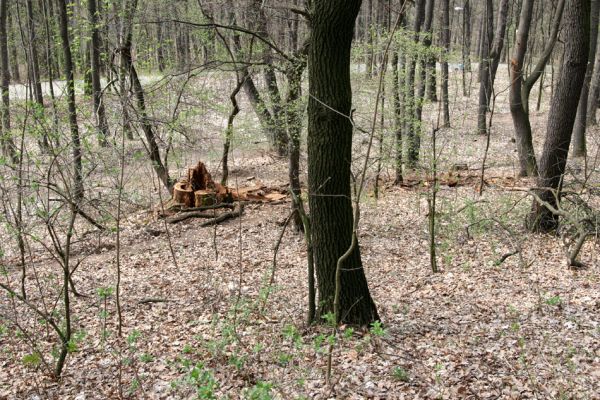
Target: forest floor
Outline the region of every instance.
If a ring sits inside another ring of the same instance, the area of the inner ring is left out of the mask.
[[[384,146],[384,171],[379,198],[373,197],[372,184],[362,202],[359,241],[366,273],[383,326],[341,328],[335,337],[330,327],[306,325],[307,294],[306,249],[303,237],[289,229],[283,235],[274,271],[273,250],[290,209],[289,201],[279,204],[250,204],[243,216],[212,228],[201,228],[199,219],[168,225],[156,218],[156,207],[131,211],[121,224],[121,294],[123,336],[117,337],[115,293],[98,290],[115,287],[116,261],[115,234],[90,232],[75,243],[72,257],[83,260],[73,278],[78,291],[86,296],[72,299],[76,343],[59,382],[52,380],[39,362],[33,362],[26,332],[37,335],[39,349],[51,349],[56,340],[52,333],[40,331],[36,316],[6,296],[1,297],[0,364],[0,398],[73,399],[145,398],[150,399],[232,398],[329,399],[600,399],[600,242],[592,236],[580,252],[587,269],[569,270],[561,237],[527,233],[523,223],[532,201],[525,191],[534,181],[516,178],[516,158],[504,74],[500,73],[486,174],[488,184],[480,195],[476,189],[486,140],[475,133],[475,91],[470,99],[458,94],[458,75],[455,71],[452,89],[452,128],[439,131],[440,175],[437,244],[440,273],[430,272],[427,198],[432,186],[425,184],[393,186],[391,144]],[[270,186],[286,184],[287,162],[265,152],[264,145],[238,146],[233,158],[232,182],[241,187],[261,182]],[[58,294],[60,268],[41,250],[32,255],[36,278],[31,273],[26,284],[35,300],[38,284]],[[373,85],[356,80],[357,123],[367,125],[372,111]],[[595,126],[589,132],[591,184],[598,184],[600,173],[596,164],[600,131]],[[541,111],[532,113],[536,150],[541,151],[548,106],[544,98]],[[217,151],[206,145],[202,151],[188,153],[182,163],[192,165],[200,158],[217,171]],[[14,252],[6,251],[7,279],[17,287],[20,269]],[[217,149],[223,119],[216,118],[212,136],[206,139]],[[366,147],[364,136],[356,134],[356,168]],[[427,133],[423,139],[423,165],[428,165],[430,144]],[[450,174],[450,165],[466,163],[470,170]],[[568,165],[574,174],[581,174],[582,161],[576,159]],[[331,349],[331,379],[326,383],[328,354]],[[428,118],[435,121],[436,103],[428,107]],[[129,181],[141,180],[145,169],[138,170]],[[22,327],[21,334],[12,334],[16,322]],[[518,249],[519,253],[499,260]]]

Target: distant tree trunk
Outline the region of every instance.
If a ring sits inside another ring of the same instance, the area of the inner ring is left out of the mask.
[[[284,156],[287,152],[288,148],[288,139],[285,128],[285,122],[283,117],[282,102],[274,66],[273,62],[272,51],[271,47],[265,47],[262,57],[264,65],[263,74],[271,104],[275,135],[275,149],[280,156]],[[264,12],[263,0],[254,0],[253,5],[257,20],[257,26],[256,33],[267,39],[269,36],[267,28],[267,18]]]
[[[441,67],[442,102],[443,124],[444,127],[450,127],[449,96],[449,77],[448,58],[450,50],[450,19],[449,0],[442,0],[442,23],[441,40],[444,51]]]
[[[425,87],[425,98],[433,102],[437,102],[437,83],[436,58],[433,54],[424,58],[425,64],[422,64],[423,71],[425,74],[423,79]],[[431,0],[431,10],[429,3],[426,3],[426,8],[423,31],[423,43],[426,48],[429,49],[433,42],[433,16],[435,5],[435,0]]]
[[[165,59],[163,47],[163,24],[160,22],[156,24],[156,34],[157,46],[156,50],[157,64],[160,73],[164,72],[165,68]],[[155,14],[157,19],[160,19],[159,13],[159,9],[157,6],[155,9]]]
[[[392,67],[393,89],[392,88],[393,96],[394,118],[395,144],[395,179],[394,184],[399,184],[403,182],[403,173],[402,169],[403,159],[402,121],[403,112],[400,91],[400,75],[399,71],[400,65],[400,61],[398,49],[394,48],[392,55]]]
[[[462,61],[463,65],[462,72],[463,96],[468,96],[470,93],[470,83],[467,79],[466,73],[471,73],[471,21],[470,4],[469,0],[466,0],[464,4],[463,13],[463,26]]]
[[[416,59],[412,57],[407,61],[406,70],[406,77],[404,91],[405,116],[404,120],[406,136],[407,156],[406,163],[409,168],[414,168],[419,158],[420,146],[420,138],[414,130],[414,118],[416,107],[416,100],[414,95],[415,91]],[[423,22],[425,11],[425,4],[426,0],[416,0],[413,27],[414,43],[418,44],[419,40],[419,36]]]
[[[9,69],[8,39],[7,36],[7,15],[8,9],[7,4],[9,0],[0,0],[0,88],[2,100],[2,105],[0,111],[1,123],[0,128],[0,136],[3,154],[5,158],[9,159],[16,165],[18,161],[16,148],[10,130],[10,112],[9,89],[10,82]]]
[[[422,56],[420,59],[419,74],[419,79],[417,88],[417,92],[415,100],[415,112],[413,124],[413,134],[416,140],[415,143],[419,148],[422,131],[422,118],[423,102],[425,94],[426,84],[426,77],[427,65],[429,62],[429,56]],[[422,41],[423,47],[427,50],[423,53],[427,54],[432,43],[432,31],[433,13],[435,4],[435,0],[426,0],[425,13],[423,24],[422,37]]]
[[[353,217],[350,186],[350,171],[352,155],[352,125],[349,118],[351,110],[350,53],[354,24],[360,6],[361,0],[313,0],[312,31],[309,52],[309,86],[310,96],[308,106],[308,158],[309,196],[313,251],[316,268],[319,293],[319,317],[334,311],[334,299],[336,287],[336,268],[338,260],[350,247],[353,240]],[[361,260],[359,248],[357,244],[342,266],[340,285],[339,313],[336,317],[337,322],[366,325],[379,319],[375,305],[371,297]]]
[[[17,43],[16,34],[14,33],[14,29],[8,29],[8,27],[13,25],[14,14],[10,12],[10,7],[9,9],[7,5],[7,28],[9,36],[10,58],[10,74],[13,82],[21,82],[21,78],[20,74],[19,65],[18,55],[16,43]]]
[[[119,54],[118,79],[119,83],[119,97],[121,108],[121,120],[123,133],[129,141],[134,139],[133,132],[129,115],[129,100],[127,84],[127,78],[129,73],[122,50]],[[127,22],[122,12],[119,8],[116,2],[112,2],[114,18],[118,21],[117,32],[117,40],[120,48],[126,47],[125,46],[123,34],[125,34],[128,28],[126,27]]]
[[[37,41],[33,8],[32,1],[28,0],[26,2],[27,20],[29,57],[30,65],[29,70],[31,74],[30,80],[35,102],[37,105],[36,112],[38,118],[42,118],[44,114],[44,103],[40,75],[39,60],[37,48]],[[49,146],[47,133],[43,133],[40,144],[43,149],[47,149]]]
[[[562,65],[548,115],[547,132],[543,152],[540,159],[538,183],[538,187],[548,189],[541,189],[536,192],[540,199],[552,207],[556,207],[560,197],[560,189],[564,173],[580,96],[586,73],[589,52],[590,32],[590,0],[568,0],[565,12],[562,31],[564,39],[564,51]],[[558,217],[551,212],[547,207],[534,199],[528,222],[529,230],[542,232],[554,230],[558,225]]]
[[[32,1],[28,0],[26,2],[28,37],[28,44],[30,56],[31,70],[32,74],[31,79],[31,83],[33,87],[33,92],[35,101],[41,108],[43,111],[43,97],[40,78],[39,60],[37,48],[37,41],[33,8]]]
[[[74,82],[74,70],[68,29],[69,25],[67,9],[65,0],[57,0],[59,9],[60,33],[64,57],[64,72],[66,79],[66,83],[68,111],[71,135],[71,140],[73,163],[73,197],[78,202],[83,199],[84,193],[82,157],[82,152],[77,117]]]
[[[573,139],[573,156],[578,157],[584,157],[586,154],[586,138],[585,138],[587,118],[587,105],[590,89],[590,84],[593,72],[594,64],[594,58],[596,54],[597,39],[598,33],[598,27],[600,7],[600,0],[589,0],[591,1],[589,53],[588,62],[585,78],[579,101],[578,109],[576,119],[574,126]]]
[[[509,0],[500,0],[496,34],[491,34],[493,23],[489,22],[493,17],[493,2],[489,0],[487,2],[486,14],[488,17],[486,43],[491,44],[490,46],[484,46],[484,55],[481,60],[480,75],[479,105],[478,112],[478,132],[481,134],[488,134],[487,127],[487,114],[493,92],[495,77],[504,43],[508,12]]]
[[[168,192],[171,192],[174,183],[170,177],[168,170],[163,163],[155,134],[146,109],[145,94],[132,60],[132,55],[131,51],[132,45],[132,30],[133,20],[137,7],[138,0],[130,0],[126,5],[125,14],[123,22],[124,30],[121,35],[122,36],[123,44],[120,50],[125,69],[129,74],[132,85],[133,94],[136,99],[137,106],[140,117],[140,123],[146,139],[146,149],[154,170]]]
[[[367,80],[371,78],[373,74],[374,54],[373,25],[373,0],[367,0],[366,23],[366,29],[367,45],[366,70],[366,74]]]
[[[99,136],[99,143],[104,146],[108,145],[107,138],[109,133],[108,128],[101,88],[100,73],[100,39],[98,29],[98,22],[96,6],[96,0],[87,0],[88,4],[88,11],[91,28],[91,33],[90,50],[92,87],[93,105],[93,110],[96,120],[96,124]]]

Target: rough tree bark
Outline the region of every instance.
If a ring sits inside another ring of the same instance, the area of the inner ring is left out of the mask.
[[[564,52],[562,64],[552,100],[548,118],[546,139],[540,161],[538,183],[538,195],[542,201],[547,202],[550,206],[555,207],[560,197],[560,188],[565,170],[572,133],[577,111],[578,103],[585,77],[588,59],[590,35],[590,0],[567,0],[562,30],[564,45]],[[528,221],[529,230],[542,232],[554,230],[558,225],[558,217],[542,204],[534,199]]]
[[[590,25],[590,33],[588,63],[584,83],[579,100],[578,109],[574,127],[573,138],[573,156],[578,157],[584,157],[586,154],[586,140],[585,136],[586,132],[587,114],[587,104],[590,91],[590,84],[593,72],[594,64],[594,57],[596,53],[598,30],[598,20],[600,9],[600,0],[591,0]]]
[[[99,141],[103,146],[107,146],[108,128],[104,104],[102,97],[100,74],[100,46],[101,46],[98,27],[98,18],[96,6],[96,0],[88,0],[88,11],[91,28],[91,40],[90,53],[93,103],[93,111],[95,116],[97,129],[99,136]]]
[[[339,258],[349,249],[353,234],[353,218],[350,187],[350,177],[353,127],[350,116],[352,95],[350,80],[350,51],[355,20],[361,4],[361,0],[315,0],[313,4],[312,25],[309,54],[308,150],[309,198],[313,247],[319,293],[319,316],[334,311],[336,265]],[[375,305],[371,297],[361,260],[359,247],[355,246],[352,252],[343,264],[338,321],[361,325],[368,324],[379,319]]]

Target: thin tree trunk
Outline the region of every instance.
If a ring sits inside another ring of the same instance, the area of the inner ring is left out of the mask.
[[[400,65],[400,61],[398,49],[394,48],[392,55],[392,72],[393,86],[392,90],[393,96],[395,141],[395,150],[394,154],[395,158],[395,184],[399,184],[403,182],[403,173],[402,169],[403,159],[402,121],[403,112],[400,91],[400,75],[399,71]]]
[[[528,97],[523,99],[522,93],[523,81],[523,67],[533,12],[534,0],[523,0],[520,16],[513,57],[510,63],[510,90],[509,95],[510,109],[515,129],[515,135],[520,167],[519,176],[533,176],[537,175],[537,166],[532,139],[532,132],[528,114],[525,109],[522,101],[528,101]]]
[[[596,45],[596,55],[595,53],[593,72],[590,84],[590,89],[588,97],[587,111],[586,113],[587,121],[586,125],[589,126],[593,125],[597,125],[597,120],[596,115],[597,109],[599,104],[598,99],[600,95],[600,46]]]
[[[486,39],[489,46],[484,46],[484,56],[481,61],[480,76],[479,104],[478,115],[478,132],[481,134],[488,134],[487,119],[487,114],[493,92],[495,77],[504,43],[507,23],[509,0],[501,0],[499,9],[496,33],[492,34],[493,11],[493,2],[489,0],[487,3],[486,14],[488,18],[487,27],[488,34]]]
[[[450,17],[449,0],[442,0],[442,25],[441,40],[444,51],[441,67],[442,102],[443,126],[446,127],[450,127],[449,95],[449,79],[448,58],[450,50]]]
[[[43,119],[44,113],[44,106],[42,89],[40,77],[39,58],[37,48],[37,40],[35,28],[35,24],[33,6],[31,0],[27,0],[26,3],[28,40],[29,57],[30,65],[29,71],[31,72],[30,82],[33,89],[34,100],[37,105],[36,110],[36,115],[38,119]],[[40,144],[43,149],[47,149],[49,146],[47,133],[43,133],[42,140]]]
[[[420,138],[414,130],[414,118],[416,107],[416,100],[414,95],[415,91],[416,59],[411,57],[407,64],[406,78],[404,92],[405,107],[406,117],[404,121],[405,125],[407,152],[407,156],[406,163],[409,168],[414,168],[419,158],[420,144]],[[418,45],[419,39],[419,35],[424,18],[425,10],[425,4],[426,0],[416,0],[415,5],[415,11],[413,27],[414,42]]]
[[[122,48],[120,49],[125,69],[129,74],[131,80],[133,93],[136,100],[138,111],[140,115],[140,123],[146,139],[146,149],[155,171],[160,180],[170,194],[174,183],[170,177],[168,170],[164,164],[160,155],[160,150],[158,146],[155,133],[147,114],[144,90],[132,61],[131,46],[132,48],[132,30],[133,20],[137,7],[138,0],[132,0],[126,5],[125,16],[123,22],[124,32],[121,34],[123,42]]]
[[[98,28],[98,22],[96,6],[96,0],[87,0],[88,4],[88,16],[90,20],[91,30],[91,44],[90,48],[92,88],[93,104],[93,109],[96,120],[96,124],[99,136],[99,143],[104,146],[108,145],[107,138],[109,133],[104,104],[102,97],[100,74],[100,40]]]
[[[82,201],[84,194],[82,155],[81,143],[78,126],[75,97],[74,78],[74,71],[68,28],[69,24],[66,4],[65,0],[57,0],[59,8],[60,32],[64,57],[64,72],[66,79],[66,83],[68,110],[70,128],[73,163],[73,196],[76,202]]]
[[[466,74],[471,72],[471,21],[470,4],[469,0],[466,0],[464,4],[463,13],[463,34],[462,61],[463,65],[462,72],[463,96],[468,96],[470,93],[470,80],[467,80]]]

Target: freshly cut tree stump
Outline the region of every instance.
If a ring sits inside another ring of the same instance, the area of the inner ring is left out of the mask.
[[[173,200],[177,203],[183,204],[188,207],[192,207],[195,205],[195,201],[194,192],[190,184],[186,181],[180,181],[175,184],[173,191]]]

